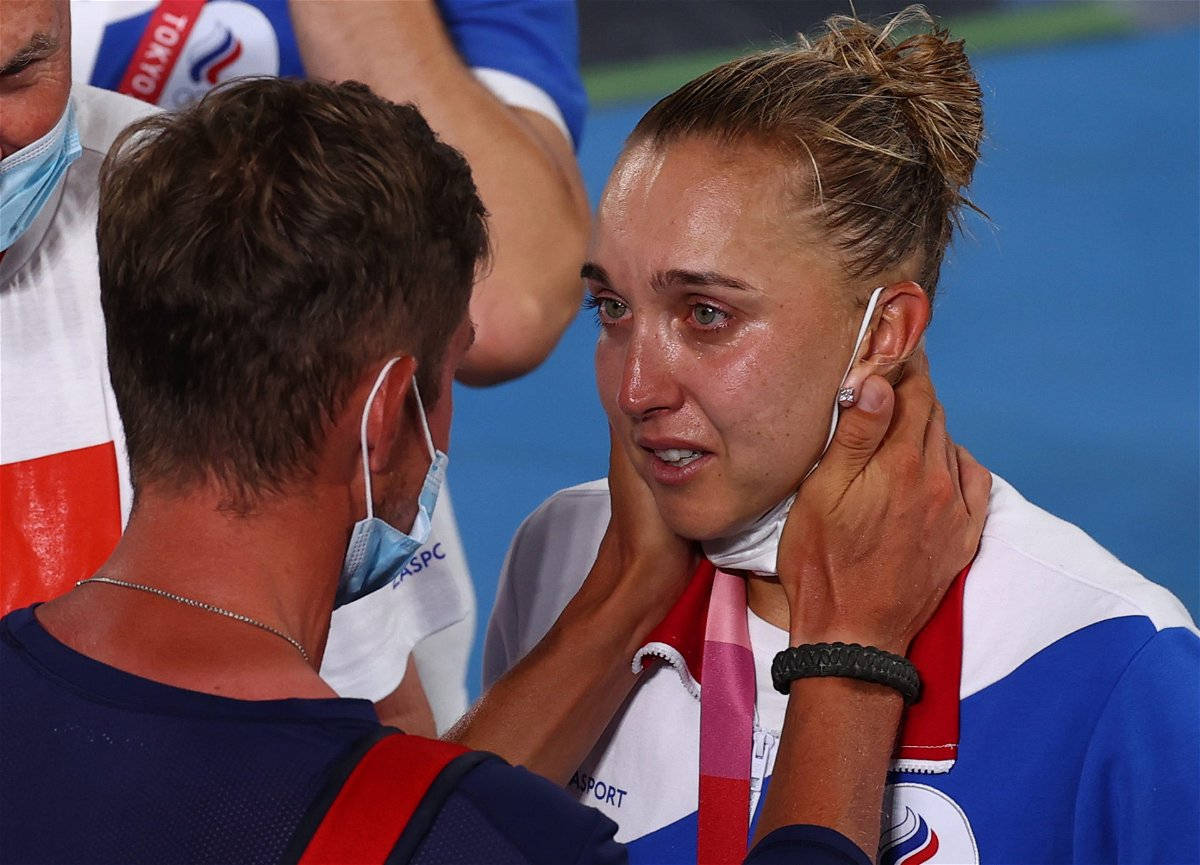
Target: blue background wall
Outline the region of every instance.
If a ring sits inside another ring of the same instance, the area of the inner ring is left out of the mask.
[[[1083,527],[1122,560],[1173,590],[1196,615],[1200,605],[1198,570],[1198,370],[1200,314],[1200,52],[1200,31],[1191,28],[985,58],[975,64],[985,92],[989,137],[970,195],[992,218],[991,225],[975,219],[948,256],[928,344],[935,379],[955,438],[1037,504]],[[596,326],[581,313],[547,364],[522,380],[483,392],[458,387],[450,479],[479,598],[480,620],[468,685],[478,693],[483,632],[507,544],[521,519],[556,489],[603,475],[607,464],[607,429],[595,395],[591,363]],[[650,102],[599,109],[591,114],[580,159],[593,203],[625,136]]]

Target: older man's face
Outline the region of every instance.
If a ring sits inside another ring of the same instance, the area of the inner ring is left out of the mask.
[[[70,91],[70,29],[68,0],[0,0],[0,157],[6,157],[40,138],[52,129],[64,111]]]

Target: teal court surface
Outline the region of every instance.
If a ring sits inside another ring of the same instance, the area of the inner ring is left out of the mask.
[[[991,217],[990,225],[974,217],[947,256],[927,345],[952,435],[1033,502],[1082,527],[1122,560],[1175,592],[1196,617],[1200,602],[1198,567],[1198,328],[1200,324],[1200,50],[1200,30],[1188,28],[1095,39],[1081,43],[984,56],[974,63],[984,88],[988,138],[970,195]],[[522,519],[553,491],[606,473],[607,427],[595,394],[591,362],[596,331],[590,312],[581,312],[548,362],[520,381],[486,391],[457,387],[449,480],[480,604],[469,682],[472,695],[479,692],[482,639],[507,544]],[[590,115],[580,158],[593,204],[627,132],[653,100],[597,107]]]

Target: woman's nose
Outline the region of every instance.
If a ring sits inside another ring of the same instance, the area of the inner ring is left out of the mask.
[[[618,401],[619,408],[627,415],[636,419],[644,418],[653,414],[678,408],[681,401],[681,391],[675,378],[669,341],[661,334],[639,329],[627,342]]]

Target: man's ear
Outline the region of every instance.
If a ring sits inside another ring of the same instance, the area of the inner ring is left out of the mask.
[[[374,473],[384,472],[391,468],[398,451],[407,417],[405,402],[411,389],[416,363],[412,356],[404,355],[394,362],[380,385],[368,412],[366,435],[370,469]],[[380,365],[371,372],[372,378],[377,377],[384,366]]]
[[[874,311],[872,323],[846,380],[846,386],[855,388],[856,393],[863,380],[872,374],[879,374],[894,382],[906,360],[918,347],[930,320],[931,310],[929,299],[919,284],[909,281],[888,285],[881,294]]]

